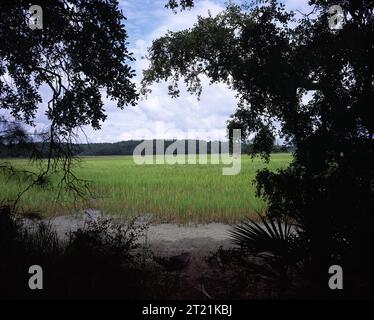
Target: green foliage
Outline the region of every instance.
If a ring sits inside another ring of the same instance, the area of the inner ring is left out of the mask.
[[[34,161],[44,157],[48,158],[48,165],[34,175],[34,180],[14,199],[16,203],[30,188],[48,180],[47,176],[62,172],[58,192],[74,190],[78,197],[88,196],[87,183],[74,175],[71,169],[74,163],[74,153],[71,146],[81,126],[90,125],[95,129],[99,129],[106,118],[102,98],[103,93],[110,99],[116,101],[119,108],[129,105],[135,105],[138,97],[135,86],[132,80],[135,74],[129,65],[134,59],[127,49],[127,33],[123,23],[125,19],[116,0],[101,0],[95,1],[75,0],[61,1],[38,1],[43,11],[43,30],[30,28],[30,2],[22,0],[7,0],[0,3],[0,36],[1,40],[0,57],[0,110],[5,110],[10,116],[7,123],[0,118],[0,151],[5,149],[12,154],[24,146],[28,147],[21,154],[27,153]],[[35,126],[35,118],[39,109],[43,107],[50,124],[49,128],[44,132],[33,134],[25,130],[23,125]],[[16,150],[8,150],[18,141]]]
[[[258,131],[265,132],[264,127],[274,131],[271,125],[276,116],[281,121],[282,111],[289,109],[287,97],[282,97],[286,92],[296,94],[296,88],[290,87],[289,78],[298,70],[287,51],[291,51],[289,43],[291,36],[286,34],[292,14],[288,14],[283,7],[277,7],[274,2],[269,6],[253,8],[250,12],[242,11],[239,6],[231,5],[222,13],[214,17],[200,18],[195,26],[191,29],[178,32],[170,32],[165,36],[154,41],[149,51],[149,57],[152,63],[149,69],[144,72],[143,87],[143,92],[146,93],[151,83],[161,80],[171,80],[170,94],[176,97],[179,93],[177,82],[182,76],[189,91],[201,95],[201,89],[200,76],[205,75],[214,83],[219,82],[224,82],[237,92],[240,99],[239,107],[236,114],[242,117],[235,116],[235,127],[243,129],[246,135]],[[266,90],[273,90],[272,95],[265,95]],[[262,48],[266,43],[267,49]]]
[[[254,254],[265,252],[269,252],[272,254],[283,257],[288,256],[289,250],[293,241],[293,236],[296,232],[291,228],[295,227],[289,221],[278,218],[263,217],[259,212],[257,215],[260,219],[259,223],[250,218],[245,221],[241,224],[235,225],[230,232],[232,238],[236,244]]]
[[[166,7],[171,9],[174,10],[180,7],[181,9],[182,10],[193,7],[194,3],[194,0],[169,0],[167,4],[166,3]]]
[[[258,223],[253,218],[249,218],[240,224],[234,226],[230,232],[231,237],[234,243],[240,247],[239,254],[245,256],[254,257],[255,263],[250,267],[253,268],[258,264],[257,272],[268,277],[278,280],[289,286],[292,277],[296,271],[300,271],[300,267],[308,258],[308,254],[307,247],[301,247],[300,231],[296,225],[289,219],[277,217],[265,217],[258,213]],[[255,260],[259,258],[263,265]]]
[[[134,104],[136,100],[135,86],[130,79],[135,75],[126,63],[133,60],[132,55],[127,51],[126,44],[127,34],[122,21],[124,17],[115,0],[90,2],[77,0],[67,1],[42,1],[38,3],[44,10],[43,30],[33,30],[28,26],[29,2],[20,0],[16,1],[1,1],[0,19],[2,27],[0,33],[2,44],[0,52],[1,97],[0,108],[8,110],[17,119],[31,125],[41,101],[40,88],[44,84],[49,88],[52,99],[48,102],[47,115],[56,128],[59,127],[62,131],[69,131],[78,126],[90,124],[95,128],[100,128],[100,121],[106,120],[101,99],[100,90],[105,89],[108,96],[117,100],[119,108],[129,104]],[[4,81],[5,74],[11,81]]]
[[[257,175],[258,194],[269,202],[269,214],[273,216],[286,216],[294,218],[305,231],[303,238],[309,245],[315,278],[323,285],[326,266],[343,261],[342,257],[350,257],[350,263],[361,265],[362,276],[370,278],[369,266],[373,266],[372,255],[362,255],[361,252],[373,252],[372,242],[374,195],[373,189],[374,173],[374,129],[372,101],[374,86],[374,21],[373,8],[370,1],[311,1],[313,15],[302,15],[298,17],[292,12],[287,12],[283,4],[274,0],[262,0],[248,6],[229,5],[226,10],[214,17],[201,18],[191,29],[169,33],[154,42],[149,50],[150,68],[144,72],[143,93],[154,81],[171,80],[170,92],[172,96],[178,95],[178,81],[183,78],[189,91],[199,95],[202,91],[199,76],[206,75],[212,83],[225,82],[239,95],[239,105],[228,126],[242,129],[245,137],[255,133],[258,148],[253,151],[269,153],[268,142],[270,137],[279,134],[295,146],[294,159],[289,168],[274,172],[264,170]],[[328,21],[329,15],[328,10],[331,5],[339,5],[343,9],[345,21],[341,30],[330,30]],[[310,98],[307,103],[304,98],[307,94]]]

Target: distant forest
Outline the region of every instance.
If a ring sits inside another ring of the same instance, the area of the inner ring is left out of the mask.
[[[79,144],[74,144],[71,146],[74,156],[89,156],[122,155],[133,155],[134,149],[144,140],[131,140],[127,141],[123,141],[114,143],[101,143]],[[30,157],[35,152],[47,155],[48,150],[46,146],[40,143],[2,144],[0,142],[0,158],[21,158]],[[282,145],[273,145],[273,153],[287,152],[291,152],[293,148]],[[242,154],[249,154],[252,149],[252,143],[248,142],[249,143],[242,143]],[[173,143],[178,140],[164,140],[164,151]],[[207,153],[211,154],[212,145],[212,141],[202,141],[207,144]],[[196,154],[200,154],[199,145],[199,141],[196,139]],[[188,154],[188,141],[186,139],[185,144],[186,154]],[[153,140],[154,144],[153,150],[156,155],[156,140]],[[202,149],[201,154],[206,153]]]

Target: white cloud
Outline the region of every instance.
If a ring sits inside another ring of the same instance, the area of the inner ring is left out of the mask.
[[[199,102],[195,96],[191,96],[184,88],[182,83],[180,98],[172,99],[167,93],[167,85],[162,83],[152,86],[152,91],[147,100],[143,100],[135,107],[128,107],[123,110],[116,109],[115,102],[103,97],[105,108],[108,118],[103,124],[101,130],[93,130],[87,126],[85,131],[90,142],[111,142],[134,139],[169,138],[190,138],[213,139],[223,138],[226,134],[226,122],[234,111],[237,103],[234,93],[223,84],[209,85],[205,78],[202,96]],[[142,74],[142,70],[147,68],[149,62],[142,58],[146,53],[153,40],[165,34],[168,30],[177,31],[192,27],[197,20],[197,16],[215,15],[224,9],[225,0],[209,0],[197,1],[195,8],[175,14],[164,7],[166,0],[146,0],[142,1],[130,0],[122,0],[119,5],[127,18],[125,23],[129,36],[129,48],[137,60],[132,64],[137,74],[135,81],[139,84]],[[284,2],[289,9],[306,9],[308,0],[288,0]],[[41,126],[46,123],[43,108],[38,112],[37,123]],[[82,141],[85,141],[85,136],[81,135]]]
[[[161,83],[152,86],[152,92],[146,100],[141,100],[137,106],[120,110],[116,109],[113,102],[105,100],[108,117],[101,130],[97,131],[87,128],[88,135],[91,142],[106,141],[110,142],[122,140],[162,138],[168,139],[177,138],[188,138],[215,139],[224,138],[226,134],[226,122],[235,109],[237,103],[233,92],[221,84],[209,86],[206,78],[203,93],[199,102],[196,96],[192,96],[187,92],[182,84],[180,97],[175,99],[168,96],[167,84]],[[215,15],[225,8],[216,1],[207,0],[198,2],[195,8],[176,14],[164,8],[165,0],[151,3],[146,2],[145,7],[136,5],[133,1],[121,1],[121,7],[128,18],[126,23],[130,31],[141,37],[135,39],[130,33],[130,41],[133,39],[130,51],[134,53],[136,60],[134,67],[137,73],[136,82],[140,82],[143,69],[148,66],[148,61],[141,58],[146,55],[147,51],[153,40],[164,35],[168,30],[177,31],[192,27],[197,20],[198,15],[202,16]],[[139,30],[139,26],[143,26],[144,30]]]

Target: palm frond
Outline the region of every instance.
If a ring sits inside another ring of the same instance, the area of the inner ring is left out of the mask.
[[[294,234],[292,223],[288,219],[265,217],[258,213],[257,213],[261,222],[257,222],[253,219],[249,218],[241,224],[233,226],[232,230],[229,231],[231,237],[234,243],[247,250],[252,253],[270,252],[271,253],[278,256],[283,256],[288,255]]]

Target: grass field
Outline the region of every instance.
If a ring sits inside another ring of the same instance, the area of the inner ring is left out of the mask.
[[[257,170],[267,166],[272,170],[285,167],[291,162],[291,154],[273,154],[268,165],[258,158],[253,160],[248,156],[242,156],[242,168],[240,174],[233,176],[222,176],[223,165],[190,165],[136,165],[131,157],[116,156],[106,157],[91,157],[83,158],[79,166],[74,170],[77,176],[91,181],[91,188],[96,197],[87,201],[79,200],[74,202],[72,196],[66,195],[64,200],[56,199],[56,192],[49,190],[32,189],[23,196],[21,204],[24,208],[39,211],[44,215],[65,214],[89,208],[96,209],[109,214],[118,214],[130,217],[141,214],[150,214],[158,222],[171,222],[184,223],[189,221],[196,222],[236,222],[258,210],[265,209],[266,205],[262,200],[255,197],[255,188],[252,182]],[[14,198],[22,186],[14,181],[6,181],[1,176],[0,193],[0,199]],[[11,160],[16,167],[27,167],[29,163],[25,160]]]

